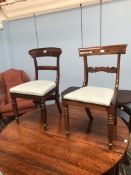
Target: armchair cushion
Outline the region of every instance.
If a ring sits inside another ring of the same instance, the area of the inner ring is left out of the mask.
[[[110,103],[112,99],[114,92],[114,90],[109,88],[97,87],[90,86],[86,86],[74,91],[67,94],[63,97],[65,99],[78,101],[82,102],[95,104],[107,106],[110,106]]]

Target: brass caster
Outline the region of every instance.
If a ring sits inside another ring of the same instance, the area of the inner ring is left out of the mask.
[[[69,131],[66,131],[66,136],[69,137]]]
[[[108,144],[109,150],[112,150],[112,143],[110,143]]]
[[[47,125],[45,124],[43,124],[44,129],[46,132],[47,129]]]
[[[17,118],[15,119],[17,124],[19,124],[19,118]]]

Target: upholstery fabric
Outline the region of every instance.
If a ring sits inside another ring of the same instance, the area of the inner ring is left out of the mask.
[[[10,92],[17,93],[32,95],[42,96],[49,92],[51,90],[56,87],[56,83],[54,81],[40,80],[36,80],[32,81],[25,83],[22,84],[14,87],[10,89]]]
[[[100,105],[109,106],[114,93],[114,90],[112,89],[100,87],[86,86],[67,94],[63,97],[65,99],[77,101],[88,103],[96,104]]]
[[[3,104],[3,105],[6,104],[6,92],[4,79],[2,74],[0,74],[0,105]]]
[[[14,69],[10,69],[4,72],[0,73],[0,111],[4,118],[5,117],[14,115],[14,113],[12,107],[11,99],[9,91],[10,88],[22,83],[29,81],[29,79],[25,72],[21,70]],[[27,100],[20,98],[17,99],[18,105],[18,113],[21,114],[22,114],[29,111],[34,109],[35,106],[32,100]]]
[[[28,81],[29,80],[28,76],[23,72],[25,71],[13,69],[10,69],[8,70],[7,71],[3,73],[4,83],[5,81],[6,92],[7,98],[7,102],[11,102],[11,99],[9,91],[10,88],[23,83]]]
[[[28,104],[29,100],[21,98],[22,99],[18,98],[20,99],[16,99],[17,101],[18,110],[25,108],[26,108],[30,107],[30,103],[29,102]],[[12,103],[8,103],[4,105],[2,105],[1,104],[0,109],[2,113],[4,112],[8,112],[12,110]],[[33,107],[33,102],[32,105]]]

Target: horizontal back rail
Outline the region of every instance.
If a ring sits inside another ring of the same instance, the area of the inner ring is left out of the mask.
[[[52,47],[48,48],[39,48],[30,50],[29,53],[33,58],[40,57],[46,57],[44,56],[49,57],[59,57],[62,52],[63,51],[59,48],[55,48]]]
[[[37,66],[37,69],[40,70],[57,70],[59,68],[56,66]]]
[[[88,67],[88,72],[93,73],[100,72],[103,71],[101,72],[112,73],[117,73],[117,68],[115,67]]]
[[[81,48],[77,49],[79,50],[79,56],[88,56],[99,55],[103,55],[118,54],[125,54],[127,45],[125,44],[121,44],[123,45],[119,45],[103,46],[92,47],[86,48]]]

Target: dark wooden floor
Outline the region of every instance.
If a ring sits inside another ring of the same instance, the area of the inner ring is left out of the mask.
[[[116,165],[120,161],[124,154],[127,148],[128,144],[123,141],[129,139],[129,135],[128,130],[126,126],[123,121],[119,117],[118,121],[118,125],[115,131],[115,136],[113,150],[109,152],[107,145],[107,118],[105,113],[93,112],[94,119],[92,125],[89,125],[89,121],[87,116],[84,110],[77,108],[70,108],[70,125],[71,135],[69,139],[65,138],[63,116],[60,116],[55,105],[52,105],[47,107],[48,115],[48,128],[47,132],[44,132],[40,116],[39,110],[33,111],[24,115],[20,117],[20,123],[19,125],[14,121],[7,126],[0,134],[0,170],[4,172],[7,175],[96,175],[103,174]]]

